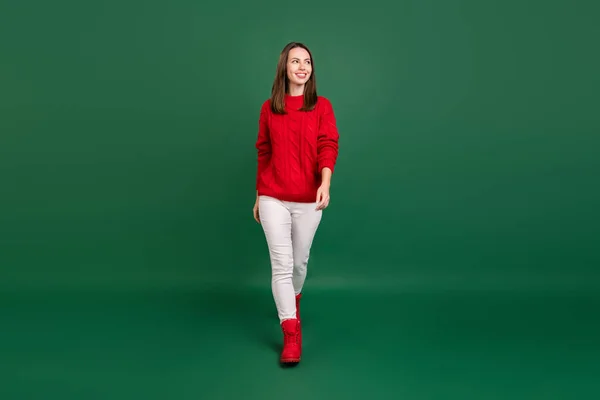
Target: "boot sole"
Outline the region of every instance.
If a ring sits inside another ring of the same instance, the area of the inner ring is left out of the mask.
[[[300,358],[285,358],[287,359],[282,359],[279,361],[283,364],[296,364],[300,362]]]

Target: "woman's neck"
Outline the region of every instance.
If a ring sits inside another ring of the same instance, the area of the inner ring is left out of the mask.
[[[304,85],[300,86],[294,85],[290,85],[288,93],[291,96],[300,96],[303,94],[304,90]]]

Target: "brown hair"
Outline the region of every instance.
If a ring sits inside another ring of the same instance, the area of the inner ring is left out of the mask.
[[[281,52],[276,70],[275,78],[272,86],[271,99],[271,108],[274,113],[280,114],[284,114],[284,99],[289,87],[289,83],[287,75],[287,67],[288,55],[291,49],[300,47],[308,52],[311,60],[312,72],[305,86],[304,91],[303,107],[299,110],[306,111],[314,109],[317,101],[316,79],[315,74],[314,61],[311,53],[307,46],[301,43],[295,42],[291,42],[286,45]]]

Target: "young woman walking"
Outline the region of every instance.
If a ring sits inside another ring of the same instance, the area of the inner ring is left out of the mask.
[[[256,144],[258,163],[256,182],[257,196],[253,211],[255,220],[262,226],[269,250],[272,275],[271,284],[274,299],[283,335],[283,347],[280,357],[282,363],[299,363],[302,351],[300,309],[300,301],[307,272],[308,259],[314,236],[321,221],[323,210],[329,205],[331,180],[338,154],[338,141],[339,137],[332,105],[328,99],[317,95],[314,62],[311,52],[304,44],[293,42],[286,45],[280,55],[270,98],[263,103],[260,111],[258,137]]]

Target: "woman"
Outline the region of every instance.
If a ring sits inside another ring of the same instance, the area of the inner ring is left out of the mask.
[[[314,64],[310,50],[304,44],[293,42],[285,46],[280,55],[270,98],[264,102],[260,111],[258,137],[256,144],[258,152],[258,163],[256,184],[257,196],[253,211],[255,219],[263,228],[269,250],[272,275],[272,290],[284,338],[280,361],[284,363],[298,363],[301,357],[302,345],[301,341],[300,300],[306,275],[310,249],[324,209],[329,205],[331,179],[338,156],[338,133],[332,105],[328,99],[317,94]]]

